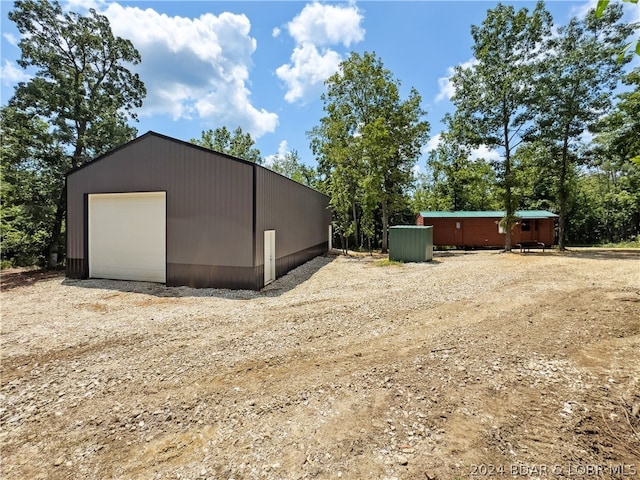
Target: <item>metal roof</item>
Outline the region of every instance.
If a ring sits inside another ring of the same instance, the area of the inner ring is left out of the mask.
[[[502,211],[420,211],[419,214],[425,218],[501,218],[505,216],[506,212]],[[549,211],[541,210],[519,210],[514,212],[515,216],[522,219],[555,218],[559,216]]]
[[[434,227],[430,226],[426,226],[408,225],[398,225],[389,227],[391,229],[431,229]]]

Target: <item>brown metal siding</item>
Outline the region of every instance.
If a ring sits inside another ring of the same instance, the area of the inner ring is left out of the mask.
[[[264,230],[276,230],[276,277],[314,257],[327,251],[328,247],[328,227],[331,222],[331,213],[328,207],[330,201],[327,196],[264,168],[256,168],[256,212],[255,267],[264,268]]]
[[[167,284],[176,284],[170,273],[178,272],[181,280],[189,278],[188,271],[200,271],[193,266],[236,267],[240,278],[245,282],[248,269],[253,269],[252,211],[253,207],[253,165],[235,160],[156,135],[146,135],[68,176],[68,215],[67,236],[69,273],[78,275],[86,261],[85,244],[86,240],[84,194],[96,193],[151,191],[167,191]],[[234,268],[220,270],[226,275],[234,272]]]

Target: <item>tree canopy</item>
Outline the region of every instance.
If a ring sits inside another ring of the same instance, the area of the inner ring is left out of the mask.
[[[202,132],[200,139],[190,139],[191,143],[223,153],[247,160],[258,164],[262,163],[260,151],[254,147],[255,142],[249,133],[244,133],[240,125],[232,133],[224,126],[212,130],[210,129]]]
[[[609,6],[598,19],[593,10],[583,20],[571,19],[568,24],[559,28],[557,34],[547,40],[539,66],[539,78],[536,83],[538,94],[531,108],[536,114],[537,134],[558,153],[553,156],[552,167],[556,173],[553,178],[559,215],[558,243],[561,250],[565,248],[570,192],[569,182],[578,159],[579,137],[611,108],[613,91],[620,80],[623,64],[629,61],[628,56],[620,62],[618,55],[633,30],[632,26],[619,22],[622,17],[622,7],[618,4]]]
[[[318,158],[320,174],[325,176],[325,187],[331,196],[331,204],[335,214],[335,227],[344,240],[351,235],[372,238],[377,219],[381,221],[381,248],[384,253],[387,249],[387,231],[391,217],[406,207],[408,191],[414,181],[412,169],[420,154],[420,149],[426,142],[429,125],[423,118],[425,114],[420,105],[421,97],[413,87],[404,101],[400,97],[400,84],[374,53],[354,54],[340,64],[340,70],[326,81],[327,92],[322,95],[325,116],[320,119],[320,125],[309,132],[312,149]]]
[[[413,223],[418,210],[504,210],[503,226],[510,233],[518,209],[546,209],[559,214],[559,245],[640,239],[640,69],[626,70],[634,54],[627,43],[639,26],[623,22],[621,4],[600,0],[595,10],[556,27],[541,1],[532,10],[499,4],[488,11],[483,23],[471,26],[473,62],[456,68],[452,78],[454,111],[446,116],[439,144],[427,155],[423,155],[429,128],[417,89],[406,89],[374,52],[352,53],[325,83],[322,118],[308,134],[318,169],[303,164],[296,150],[272,159],[271,169],[330,195],[334,230],[341,237],[343,247],[387,249],[387,229],[392,224]],[[17,85],[13,95],[0,110],[1,137],[2,264],[56,264],[64,255],[65,172],[136,137],[135,114],[147,92],[141,79],[130,70],[143,59],[130,41],[114,36],[107,18],[90,9],[86,16],[64,11],[57,0],[17,0],[9,16],[21,32],[19,65],[33,76]],[[224,127],[206,130],[192,143],[257,163],[264,162],[253,138],[239,127],[232,131]],[[499,154],[498,160],[478,157],[479,146]],[[416,162],[425,157],[425,173],[415,174]],[[511,248],[509,235],[505,236],[505,250]]]
[[[269,166],[270,169],[304,185],[314,188],[318,187],[318,183],[317,172],[315,168],[305,165],[301,160],[297,150],[293,150],[282,155],[277,155]]]
[[[23,180],[34,174],[42,186],[47,185],[42,208],[55,210],[52,217],[46,217],[39,235],[47,238],[45,243],[50,266],[59,261],[59,245],[62,241],[61,232],[66,211],[64,177],[65,172],[135,137],[137,131],[127,123],[136,118],[135,109],[141,106],[146,93],[143,81],[128,69],[141,61],[140,55],[129,40],[114,36],[107,18],[90,8],[88,16],[63,11],[58,1],[36,0],[17,0],[8,16],[16,25],[22,37],[19,43],[21,54],[18,64],[25,69],[34,68],[36,74],[29,80],[18,84],[2,115],[4,162],[10,165],[3,173],[7,182]],[[23,148],[14,151],[7,146],[18,140]],[[13,200],[3,198],[10,206]]]
[[[457,67],[452,80],[455,90],[452,100],[456,108],[453,121],[459,131],[459,138],[468,145],[477,147],[483,145],[501,150],[502,159],[495,166],[503,193],[502,207],[506,213],[502,223],[505,234],[505,250],[511,250],[511,230],[516,221],[514,214],[517,208],[517,199],[513,194],[515,178],[513,171],[512,158],[517,147],[524,141],[531,130],[534,113],[530,107],[534,102],[536,92],[534,78],[536,59],[542,39],[550,31],[551,17],[540,1],[532,13],[525,8],[516,11],[514,7],[500,4],[487,12],[487,17],[480,26],[472,26],[474,63],[467,68]]]

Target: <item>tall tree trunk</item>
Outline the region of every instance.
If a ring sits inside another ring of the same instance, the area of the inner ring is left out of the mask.
[[[354,245],[357,246],[358,242],[358,232],[357,211],[357,207],[354,199],[352,203],[353,226],[354,228]]]
[[[381,251],[383,254],[388,252],[388,212],[386,200],[382,200],[381,204],[382,208],[382,247]]]
[[[558,190],[559,215],[558,224],[558,246],[560,251],[566,251],[566,246],[565,240],[566,234],[566,213],[568,196],[566,184],[566,180],[568,168],[568,138],[569,126],[565,127],[565,134],[563,143],[561,165]]]
[[[504,128],[505,150],[505,208],[507,221],[504,229],[505,233],[505,252],[511,252],[512,249],[511,244],[511,237],[512,219],[514,214],[512,202],[512,193],[511,189],[512,187],[511,168],[510,155],[509,132],[508,128],[509,124],[509,117],[505,108],[504,112],[505,114]]]
[[[56,204],[56,210],[48,247],[47,248],[47,267],[52,268],[56,268],[61,260],[59,249],[62,225],[66,212],[66,196],[67,188],[65,182]]]
[[[514,213],[512,207],[512,194],[511,189],[510,180],[505,181],[505,192],[506,214],[507,220],[504,231],[505,231],[505,252],[511,252],[512,248],[511,244],[511,240],[512,218]],[[510,178],[510,167],[509,162],[507,159],[506,170],[506,178]]]

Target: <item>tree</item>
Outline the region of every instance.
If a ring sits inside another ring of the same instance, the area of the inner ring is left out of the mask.
[[[514,194],[519,200],[519,207],[523,209],[546,210],[557,211],[556,179],[557,175],[554,169],[554,160],[559,154],[560,150],[554,143],[543,138],[539,138],[522,145],[515,154],[514,159],[515,171]]]
[[[557,35],[548,39],[545,48],[545,57],[540,65],[542,71],[538,84],[537,115],[536,122],[541,136],[547,141],[554,142],[559,153],[555,160],[557,206],[559,211],[558,230],[558,242],[560,250],[566,249],[570,186],[568,181],[575,173],[577,155],[581,134],[611,107],[613,90],[619,82],[623,64],[629,61],[628,57],[622,62],[618,61],[618,53],[633,30],[633,26],[619,22],[622,16],[622,7],[618,4],[609,7],[598,20],[593,9],[583,21],[576,18],[571,19],[568,25],[560,27]]]
[[[421,118],[426,114],[420,107],[421,97],[415,89],[411,89],[408,99],[400,100],[399,81],[393,79],[390,71],[384,68],[381,60],[372,53],[359,54],[354,52],[349,58],[341,63],[339,72],[333,75],[326,81],[327,91],[322,97],[326,115],[320,121],[320,125],[309,132],[312,150],[319,158],[320,173],[326,175],[332,206],[336,215],[336,230],[347,236],[353,234],[358,238],[358,212],[370,216],[379,211],[371,207],[378,204],[381,218],[382,251],[387,252],[387,234],[390,218],[405,207],[407,190],[413,183],[412,169],[420,153],[421,146],[426,142],[429,124]],[[369,233],[373,222],[365,217],[363,224]]]
[[[540,43],[544,35],[550,31],[551,17],[540,1],[531,15],[525,7],[516,12],[513,7],[500,4],[494,9],[489,11],[481,26],[472,26],[473,48],[475,63],[468,68],[456,67],[452,80],[455,90],[452,100],[457,109],[454,118],[455,124],[460,126],[460,134],[467,144],[473,146],[484,145],[502,150],[503,160],[496,167],[504,194],[502,203],[506,213],[502,223],[505,233],[505,251],[511,251],[511,229],[516,221],[514,213],[517,205],[512,191],[515,179],[512,170],[512,157],[517,147],[526,139],[532,124],[533,112],[530,108],[536,91],[534,69]]]
[[[430,152],[427,161],[427,167],[433,192],[438,198],[439,209],[446,210],[490,210],[498,207],[495,189],[495,175],[490,165],[483,159],[472,160],[470,149],[455,138],[455,127],[450,124],[450,130],[441,134],[441,140],[435,149]],[[423,205],[420,210],[430,207]],[[447,116],[445,120],[451,120],[451,116]]]
[[[318,182],[317,173],[315,169],[306,165],[301,161],[297,150],[293,150],[283,155],[277,155],[270,166],[270,169],[304,185],[314,188],[318,187]]]
[[[618,95],[619,100],[612,111],[597,122],[591,129],[596,133],[593,143],[588,164],[589,168],[581,185],[581,192],[590,199],[589,207],[594,207],[600,210],[603,216],[600,220],[602,237],[599,241],[605,240],[613,242],[637,237],[640,233],[640,68],[637,68],[623,77],[623,83],[634,88]],[[595,208],[590,208],[588,212],[584,212],[581,217],[587,217]]]
[[[21,56],[17,63],[24,68],[35,67],[37,71],[31,80],[18,84],[8,106],[15,111],[48,123],[51,137],[49,151],[42,153],[53,162],[55,181],[45,202],[55,201],[55,213],[49,228],[47,252],[49,266],[57,264],[63,222],[66,212],[66,193],[63,174],[68,169],[78,167],[88,160],[134,138],[137,130],[127,125],[127,120],[137,118],[133,110],[141,106],[146,90],[138,76],[127,69],[126,64],[135,65],[141,61],[139,53],[129,41],[113,35],[108,19],[91,8],[87,17],[74,13],[63,13],[58,1],[36,0],[17,0],[9,16],[23,36],[20,42]],[[21,128],[28,128],[30,124],[15,125],[12,116],[5,116],[3,126],[6,133]],[[15,160],[28,163],[33,159],[23,158]]]
[[[51,194],[59,195],[60,184],[59,179],[64,173],[60,167],[67,164],[62,160],[64,156],[63,151],[55,148],[55,139],[49,132],[49,126],[43,120],[5,106],[0,112],[0,118],[3,134],[1,138],[0,153],[2,160],[0,164],[0,192],[2,207],[1,229],[2,233],[2,259],[4,265],[33,265],[45,263],[45,254],[55,216],[55,204],[50,201]],[[12,128],[5,128],[8,124]]]
[[[610,2],[610,0],[598,0],[595,12],[596,18],[601,18]],[[619,58],[623,58],[626,52],[632,45],[632,43],[628,43],[621,52],[620,50]],[[640,56],[640,40],[637,40],[635,47],[635,51],[636,55]],[[640,6],[639,0],[623,0],[624,2],[636,4]]]
[[[321,125],[308,132],[311,142],[311,148],[314,154],[318,156],[318,171],[323,180],[323,190],[330,198],[330,204],[333,214],[333,231],[340,235],[343,251],[348,251],[348,240],[351,235],[358,237],[358,207],[361,195],[360,188],[360,183],[364,173],[356,151],[354,143],[350,141],[350,135],[345,119],[341,113],[336,110],[336,106],[330,106],[330,116],[321,121]],[[325,93],[322,97],[326,101]]]
[[[254,147],[255,142],[249,133],[244,133],[240,125],[232,133],[224,126],[213,130],[210,129],[202,132],[201,139],[191,139],[189,142],[203,147],[250,161],[258,164],[262,164],[262,160],[260,151]]]
[[[617,96],[618,100],[613,111],[593,125],[591,129],[596,134],[595,143],[600,146],[606,148],[608,155],[613,156],[620,160],[632,162],[640,168],[640,67],[636,67],[633,71],[625,75],[622,80],[624,84],[633,87],[632,91],[623,92]]]

